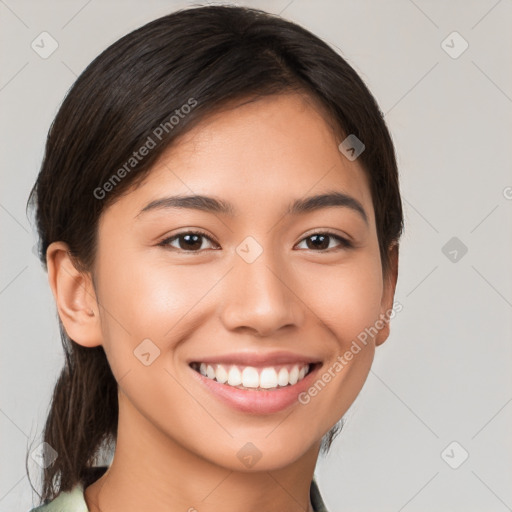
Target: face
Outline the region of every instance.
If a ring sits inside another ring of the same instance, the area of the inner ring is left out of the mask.
[[[263,455],[254,467],[262,471],[286,466],[318,446],[323,435],[343,416],[362,388],[373,359],[375,346],[387,338],[387,330],[361,338],[392,306],[393,289],[383,279],[372,199],[367,178],[358,161],[350,161],[337,149],[340,141],[309,98],[294,94],[269,97],[212,115],[194,128],[165,154],[143,182],[106,209],[100,218],[94,275],[101,322],[101,341],[119,387],[120,425],[144,424],[165,441],[217,465],[236,470],[244,469],[240,453]],[[212,198],[177,202],[174,196],[195,196]],[[308,202],[309,197],[336,194],[327,199]],[[346,357],[356,341],[359,350]]]

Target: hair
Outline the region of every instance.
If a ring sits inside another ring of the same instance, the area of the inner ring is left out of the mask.
[[[206,116],[236,101],[247,101],[271,95],[293,92],[307,93],[342,133],[355,135],[367,146],[358,159],[369,179],[375,215],[383,275],[390,270],[389,249],[397,245],[404,225],[394,146],[377,102],[355,70],[326,43],[299,25],[255,8],[222,5],[189,8],[158,18],[124,36],[106,49],[87,66],[68,92],[49,130],[41,168],[26,205],[34,208],[38,237],[38,257],[46,270],[46,250],[53,241],[65,241],[76,266],[82,273],[91,271],[95,258],[99,217],[106,207],[139,184],[167,148]],[[59,455],[43,469],[41,502],[47,502],[81,482],[86,486],[94,481],[94,465],[105,446],[116,441],[118,416],[117,385],[102,347],[85,348],[69,338],[59,317],[60,334],[65,356],[64,366],[56,382],[42,437]],[[339,421],[322,439],[321,451],[326,453],[344,421]],[[135,158],[133,154],[151,141],[154,145],[142,159]]]

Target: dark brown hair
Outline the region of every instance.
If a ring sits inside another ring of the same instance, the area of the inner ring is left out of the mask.
[[[92,267],[96,249],[98,220],[103,210],[142,179],[170,144],[209,114],[235,100],[243,101],[269,95],[296,91],[303,92],[319,104],[341,133],[356,135],[366,146],[359,159],[369,179],[375,213],[383,275],[389,272],[389,248],[397,244],[404,226],[394,147],[382,114],[374,98],[354,69],[342,57],[316,36],[294,23],[256,9],[233,6],[207,6],[178,11],[155,20],[121,38],[100,54],[81,74],[67,94],[49,131],[42,166],[27,205],[34,207],[39,239],[39,257],[46,271],[46,250],[53,241],[66,241],[78,268],[87,273]],[[82,481],[86,487],[95,479],[92,469],[105,445],[116,443],[118,415],[117,385],[102,347],[85,348],[68,337],[59,318],[61,338],[65,354],[65,365],[56,383],[44,430],[44,439],[59,455],[44,471],[41,502],[47,502]],[[340,421],[323,439],[322,450],[327,451],[340,426]],[[156,144],[142,159],[130,160],[150,139]]]

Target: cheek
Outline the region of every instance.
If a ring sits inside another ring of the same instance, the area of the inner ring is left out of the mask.
[[[102,298],[108,313],[104,310],[104,344],[106,355],[115,378],[119,385],[121,410],[125,412],[124,428],[131,431],[144,443],[143,435],[155,436],[160,432],[167,436],[171,430],[174,438],[182,445],[194,450],[204,437],[204,429],[207,424],[210,436],[230,442],[223,428],[206,413],[190,393],[184,392],[182,367],[169,362],[169,358],[177,358],[176,345],[192,333],[206,309],[208,291],[214,287],[224,272],[219,274],[210,270],[201,272],[191,266],[178,268],[167,265],[129,265],[113,264],[103,268],[103,283],[108,282],[108,287],[104,286]],[[238,445],[232,447],[230,453],[239,449]],[[144,353],[149,354],[144,364]],[[149,439],[148,444],[155,442]]]
[[[194,307],[213,285],[213,275],[209,278],[190,271],[181,271],[170,266],[137,264],[129,265],[127,261],[116,263],[112,261],[109,265],[104,265],[98,281],[104,284],[99,293],[99,298],[103,306],[102,319],[103,344],[111,369],[123,393],[130,397],[131,403],[142,410],[157,410],[162,403],[175,403],[183,394],[180,387],[166,369],[173,368],[169,361],[175,354],[174,347],[190,330],[189,318],[194,314]],[[162,413],[162,422],[172,421],[172,414]]]
[[[325,345],[328,349],[329,357],[311,387],[298,398],[310,417],[324,418],[323,424],[312,424],[310,429],[316,429],[312,435],[322,435],[342,417],[354,401],[361,390],[370,370],[374,355],[374,345],[370,328],[379,318],[382,293],[382,278],[379,259],[371,255],[366,258],[359,259],[356,265],[332,267],[325,275],[319,271],[314,277],[316,285],[308,295],[308,303],[315,313],[320,324],[320,330],[327,334],[328,341]]]
[[[104,307],[102,327],[106,349],[113,353],[124,351],[132,352],[144,339],[151,339],[162,351],[169,348],[173,341],[180,338],[185,332],[190,316],[202,310],[207,302],[207,294],[221,276],[211,270],[199,271],[191,266],[179,267],[159,262],[145,265],[138,262],[131,265],[126,261],[117,263],[113,261],[109,264],[103,266],[99,281],[106,284],[99,291],[99,299]]]
[[[357,263],[346,267],[342,265],[323,270],[314,276],[315,286],[308,287],[308,301],[318,318],[335,336],[339,345],[339,350],[345,350],[345,346],[350,344],[364,330],[374,324],[379,317],[381,306],[383,284],[380,266],[380,260],[370,255],[368,257],[360,258]]]

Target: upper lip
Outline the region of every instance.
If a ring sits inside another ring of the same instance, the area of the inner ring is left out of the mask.
[[[206,356],[188,361],[189,364],[193,362],[211,364],[221,364],[223,363],[244,366],[262,366],[266,365],[271,366],[281,364],[313,364],[321,361],[317,358],[307,356],[286,351],[278,351],[269,353],[255,352],[240,352],[220,355],[210,357]]]

